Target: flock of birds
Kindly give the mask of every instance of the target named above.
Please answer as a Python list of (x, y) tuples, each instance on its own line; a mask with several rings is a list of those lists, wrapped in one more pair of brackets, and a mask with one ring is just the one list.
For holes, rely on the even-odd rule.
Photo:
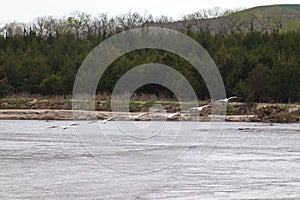
[[(66, 129), (70, 127), (75, 127), (79, 125), (78, 123), (70, 123), (72, 124), (64, 125), (54, 125), (47, 127), (55, 129), (57, 128)], [(146, 113), (142, 113), (134, 115), (122, 116), (125, 118), (127, 118), (133, 120), (139, 120), (139, 118), (145, 115), (149, 115), (151, 113), (149, 112), (144, 112)], [(106, 124), (108, 122), (116, 118), (116, 116), (113, 116), (106, 119), (101, 120), (97, 120), (89, 122), (89, 124), (94, 123)], [(173, 113), (161, 113), (160, 116), (162, 117), (166, 117), (167, 119), (171, 119), (176, 116), (181, 114), (181, 112), (177, 112)], [(212, 106), (209, 104), (201, 106), (189, 108), (188, 112), (197, 111), (201, 111), (205, 108), (210, 107)], [(235, 99), (240, 97), (234, 96), (231, 97), (222, 99), (215, 101), (217, 102), (221, 102), (226, 103), (232, 99)]]

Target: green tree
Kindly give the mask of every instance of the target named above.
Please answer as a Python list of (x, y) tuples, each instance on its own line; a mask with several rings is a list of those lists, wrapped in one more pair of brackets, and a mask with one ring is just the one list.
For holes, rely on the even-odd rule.
[(63, 92), (63, 84), (62, 80), (58, 75), (52, 74), (47, 77), (40, 83), (39, 88), (44, 95), (61, 95)]

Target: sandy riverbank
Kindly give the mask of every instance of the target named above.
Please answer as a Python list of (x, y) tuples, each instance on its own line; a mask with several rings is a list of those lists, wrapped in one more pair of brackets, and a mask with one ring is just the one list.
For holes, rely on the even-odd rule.
[[(0, 109), (0, 119), (5, 120), (73, 120), (73, 110), (61, 110), (39, 109)], [(76, 112), (80, 112), (80, 115), (82, 115), (82, 119), (91, 119), (95, 118), (95, 116), (99, 119), (104, 119), (112, 116), (113, 112), (97, 111), (93, 112), (81, 111), (74, 111)], [(226, 115), (225, 118), (226, 121), (245, 122), (259, 121), (256, 115), (251, 115)], [(198, 120), (203, 121), (208, 121), (211, 119), (211, 115), (203, 116), (199, 116), (195, 117), (183, 113), (180, 117), (175, 117), (170, 121), (177, 121), (181, 120), (186, 121), (194, 121)], [(149, 116), (143, 116), (140, 120), (150, 120)], [(119, 117), (118, 120), (126, 120), (125, 118)], [(161, 120), (163, 119), (158, 117), (153, 119)], [(132, 112), (131, 115), (137, 114), (137, 112)], [(121, 116), (127, 113), (119, 113)]]
[[(71, 99), (57, 98), (15, 98), (12, 97), (0, 99), (0, 119), (19, 120), (73, 120), (72, 101)], [(227, 112), (226, 121), (257, 122), (283, 123), (294, 122), (300, 122), (300, 103), (293, 103), (285, 104), (275, 103), (254, 103), (232, 102), (227, 103)], [(180, 105), (178, 102), (168, 101), (131, 101), (129, 104), (130, 113), (133, 115), (138, 113), (147, 112), (154, 107), (158, 105), (167, 112), (170, 113), (181, 111)], [(85, 111), (81, 113), (82, 119), (104, 119), (110, 117), (112, 114), (110, 101), (103, 101), (97, 100), (95, 103), (95, 107), (96, 111), (90, 112)], [(194, 116), (189, 113), (184, 112), (180, 117), (176, 117), (169, 120), (175, 120), (194, 121), (198, 120), (203, 121), (210, 121), (211, 109), (203, 109), (200, 116)], [(162, 120), (157, 116), (152, 116), (151, 120)], [(140, 119), (143, 120), (150, 120), (149, 116), (145, 116)], [(210, 103), (206, 101), (203, 101), (198, 104), (203, 105)], [(117, 117), (119, 118), (116, 120), (128, 120), (128, 118)], [(122, 113), (125, 115), (128, 113)]]

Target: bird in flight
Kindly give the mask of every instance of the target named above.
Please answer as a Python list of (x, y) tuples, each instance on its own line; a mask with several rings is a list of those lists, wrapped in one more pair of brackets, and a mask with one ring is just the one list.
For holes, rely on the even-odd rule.
[(111, 117), (110, 117), (106, 119), (93, 121), (89, 123), (89, 124), (97, 122), (103, 124), (105, 124), (109, 121), (113, 120), (115, 117), (113, 116)]
[(179, 115), (180, 115), (181, 112), (177, 112), (173, 113), (166, 113), (161, 115), (168, 118), (168, 119), (172, 119), (174, 116)]
[(240, 97), (234, 96), (231, 97), (223, 99), (217, 100), (217, 102), (223, 102), (227, 103), (229, 100), (238, 98)]
[(211, 105), (209, 104), (207, 105), (202, 106), (198, 107), (195, 107), (189, 108), (189, 111), (194, 111), (192, 110), (200, 111), (207, 107), (211, 107)]
[(137, 120), (141, 117), (150, 113), (148, 112), (144, 113), (142, 113), (134, 115), (129, 115), (124, 117), (126, 117), (132, 119)]
[(67, 129), (69, 127), (77, 126), (80, 124), (76, 123), (70, 123), (72, 124), (64, 125), (53, 125), (47, 128), (58, 128)]

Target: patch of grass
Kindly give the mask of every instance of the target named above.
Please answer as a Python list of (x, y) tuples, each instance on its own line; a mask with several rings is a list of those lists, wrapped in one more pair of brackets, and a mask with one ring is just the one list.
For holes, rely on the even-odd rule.
[(0, 108), (3, 109), (27, 109), (31, 108), (31, 103), (33, 99), (25, 98), (5, 98), (0, 100)]

